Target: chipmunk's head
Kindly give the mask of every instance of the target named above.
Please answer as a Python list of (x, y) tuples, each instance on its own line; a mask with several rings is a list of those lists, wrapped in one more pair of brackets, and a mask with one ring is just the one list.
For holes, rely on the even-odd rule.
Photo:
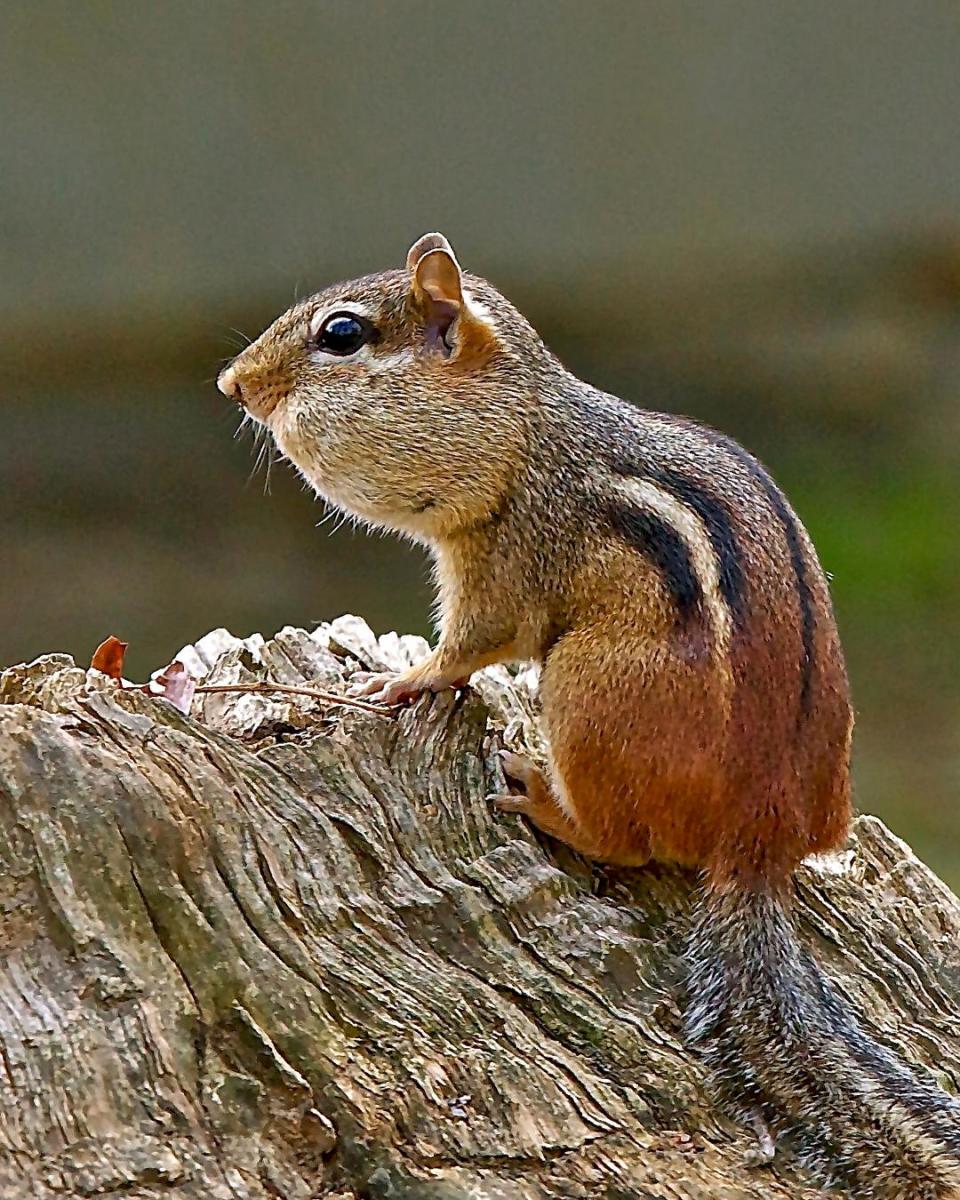
[(270, 429), (278, 446), (321, 495), (363, 519), (429, 540), (485, 519), (497, 510), (522, 454), (527, 413), (549, 355), (527, 321), (489, 284), (462, 272), (448, 240), (436, 233), (423, 236), (409, 251), (405, 270), (390, 271), (331, 287), (291, 307), (221, 372), (217, 386)]

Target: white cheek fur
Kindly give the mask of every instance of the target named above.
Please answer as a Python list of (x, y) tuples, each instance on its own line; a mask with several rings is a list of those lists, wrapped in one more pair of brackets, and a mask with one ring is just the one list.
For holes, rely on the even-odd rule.
[(364, 345), (352, 355), (346, 356), (333, 355), (320, 350), (311, 351), (309, 357), (311, 362), (319, 367), (341, 365), (362, 364), (370, 374), (381, 374), (412, 363), (414, 356), (412, 349), (406, 349), (385, 354), (378, 354), (372, 345)]
[(296, 465), (302, 469), (297, 422), (288, 400), (276, 407), (266, 422), (280, 451)]

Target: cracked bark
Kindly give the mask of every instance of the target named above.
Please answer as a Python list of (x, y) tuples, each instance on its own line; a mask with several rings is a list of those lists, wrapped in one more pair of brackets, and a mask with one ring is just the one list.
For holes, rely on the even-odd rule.
[[(196, 697), (192, 718), (53, 655), (0, 676), (0, 1095), (0, 1196), (266, 1200), (328, 1196), (444, 1200), (556, 1200), (579, 1197), (734, 1200), (816, 1196), (786, 1157), (766, 1172), (746, 1166), (747, 1135), (723, 1123), (705, 1093), (701, 1070), (680, 1044), (677, 963), (695, 881), (676, 871), (614, 872), (593, 867), (536, 836), (517, 817), (496, 817), (484, 797), (502, 786), (494, 749), (538, 746), (531, 682), (492, 668), (468, 692), (425, 699), (392, 720), (303, 697), (222, 693)], [(876, 820), (864, 818), (848, 853), (806, 868), (797, 883), (802, 931), (841, 990), (860, 1008), (874, 1033), (956, 1092), (960, 1078), (960, 903)], [(268, 642), (215, 632), (186, 652), (191, 670), (221, 684), (262, 679), (339, 690), (353, 669), (396, 669), (425, 652), (419, 638), (374, 637), (360, 620), (345, 617), (310, 634), (288, 628)]]

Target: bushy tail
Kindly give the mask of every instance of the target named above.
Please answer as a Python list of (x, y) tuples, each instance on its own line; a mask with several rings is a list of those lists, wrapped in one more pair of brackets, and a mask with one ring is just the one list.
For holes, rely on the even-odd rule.
[(727, 887), (708, 887), (688, 948), (688, 998), (685, 1019), (688, 1042), (704, 1057), (720, 1095), (731, 1113), (749, 1125), (787, 1134), (805, 1165), (813, 1169), (826, 1185), (844, 1188), (860, 1200), (940, 1200), (960, 1196), (960, 1104), (869, 1037), (797, 938), (783, 900), (775, 894)]

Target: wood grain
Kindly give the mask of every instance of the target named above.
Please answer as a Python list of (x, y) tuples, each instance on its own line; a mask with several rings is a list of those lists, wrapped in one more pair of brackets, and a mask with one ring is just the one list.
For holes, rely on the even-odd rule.
[[(494, 750), (503, 743), (538, 755), (536, 707), (530, 679), (491, 667), (468, 692), (424, 698), (394, 721), (296, 694), (198, 694), (191, 716), (52, 655), (0, 675), (0, 1197), (9, 1200), (119, 1195), (128, 1200), (307, 1200), (314, 1197), (431, 1200), (557, 1200), (583, 1197), (735, 1200), (815, 1197), (786, 1155), (771, 1172), (745, 1166), (749, 1139), (717, 1117), (697, 1063), (679, 1043), (678, 959), (696, 881), (664, 867), (635, 872), (598, 869), (538, 837), (517, 817), (495, 815), (485, 796), (504, 789)], [(960, 903), (878, 820), (861, 818), (851, 850), (803, 870), (799, 886), (803, 930), (840, 989), (862, 1008), (873, 1032), (957, 1091), (960, 1084)], [(287, 628), (270, 641), (215, 632), (179, 656), (209, 684), (263, 680), (338, 692), (355, 670), (403, 669), (427, 650), (419, 638), (375, 637), (358, 618), (342, 618), (311, 633)]]

